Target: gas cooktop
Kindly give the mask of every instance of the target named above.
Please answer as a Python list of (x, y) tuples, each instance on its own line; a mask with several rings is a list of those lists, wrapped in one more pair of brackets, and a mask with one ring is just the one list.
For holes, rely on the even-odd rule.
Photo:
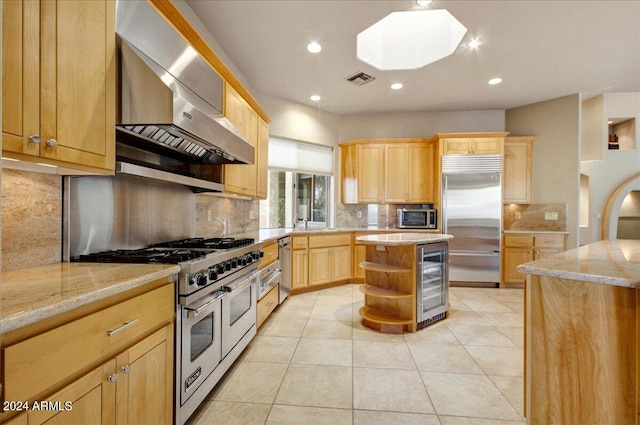
[(230, 251), (239, 248), (254, 245), (255, 239), (245, 238), (238, 239), (232, 238), (187, 238), (189, 239), (177, 240), (163, 243), (155, 244), (147, 248), (130, 250), (122, 249), (113, 250), (81, 255), (74, 259), (74, 261), (87, 262), (139, 263), (180, 263), (198, 259), (217, 252)]

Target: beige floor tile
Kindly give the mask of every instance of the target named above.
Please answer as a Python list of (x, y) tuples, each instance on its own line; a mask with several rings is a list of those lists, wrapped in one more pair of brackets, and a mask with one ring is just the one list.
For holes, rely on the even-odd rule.
[(449, 319), (445, 319), (428, 326), (429, 327), (419, 330), (414, 333), (405, 333), (403, 336), (407, 343), (415, 343), (431, 345), (435, 344), (440, 345), (444, 344), (447, 345), (461, 345), (459, 341), (446, 325)]
[(315, 301), (308, 304), (291, 305), (287, 302), (277, 308), (273, 313), (274, 315), (279, 316), (285, 316), (289, 318), (296, 319), (308, 319), (315, 303)]
[(516, 313), (519, 314), (524, 314), (524, 306), (522, 301), (515, 301), (511, 302), (503, 301), (502, 304), (506, 306)]
[(304, 330), (308, 320), (306, 319), (293, 319), (286, 316), (273, 314), (265, 321), (258, 331), (259, 335), (290, 337), (300, 337)]
[(481, 316), (492, 325), (498, 327), (498, 326), (509, 327), (524, 327), (524, 317), (519, 314), (511, 312), (492, 312), (490, 313), (481, 313)]
[(222, 387), (214, 393), (214, 400), (219, 401), (251, 402), (254, 403), (273, 403), (279, 388), (287, 370), (287, 365), (283, 364), (250, 362), (241, 362), (232, 370), (228, 372)]
[(480, 313), (474, 311), (468, 310), (451, 310), (448, 318), (445, 320), (447, 324), (466, 324), (478, 326), (490, 326), (492, 325), (482, 317)]
[(289, 405), (343, 408), (352, 409), (352, 396), (353, 392), (352, 367), (291, 364), (288, 369), (277, 395), (275, 403)]
[(448, 324), (448, 327), (463, 345), (474, 345), (498, 347), (515, 347), (515, 345), (505, 336), (492, 326), (474, 326), (458, 324)]
[(353, 335), (353, 327), (351, 323), (347, 322), (323, 320), (309, 320), (302, 335), (303, 338), (320, 338), (343, 339), (351, 340)]
[(518, 412), (521, 416), (523, 414), (524, 396), (524, 380), (522, 377), (500, 376), (489, 376), (496, 386)]
[(514, 312), (508, 307), (499, 302), (492, 299), (488, 300), (474, 300), (468, 299), (464, 300), (465, 304), (469, 306), (473, 311), (484, 313), (494, 313), (498, 312), (511, 313)]
[(483, 374), (483, 371), (473, 358), (462, 345), (446, 345), (432, 344), (410, 343), (409, 347), (414, 360), (419, 370), (424, 371), (472, 374)]
[(318, 292), (318, 296), (346, 296), (351, 297), (353, 293), (353, 289), (351, 284), (345, 284), (343, 285), (336, 286), (329, 288), (323, 289)]
[(456, 298), (449, 300), (450, 304), (450, 309), (453, 310), (457, 310), (472, 311), (471, 307), (470, 307), (463, 301)]
[(353, 373), (353, 403), (355, 409), (408, 412), (417, 413), (435, 413), (418, 371), (386, 369), (354, 368)]
[(352, 307), (350, 303), (346, 305), (338, 306), (331, 306), (315, 305), (313, 309), (309, 318), (312, 320), (335, 320), (347, 322), (352, 322)]
[(349, 291), (348, 295), (329, 295), (321, 294), (316, 298), (315, 306), (338, 306), (351, 305), (353, 302), (353, 296)]
[(281, 405), (274, 405), (265, 425), (352, 425), (352, 411), (349, 409), (339, 409)]
[(355, 340), (353, 343), (353, 367), (360, 367), (416, 370), (416, 366), (407, 345), (400, 342), (390, 342), (362, 340)]
[(220, 425), (261, 425), (265, 423), (271, 409), (271, 404), (241, 403), (236, 402), (214, 401), (205, 401), (192, 416), (187, 423), (187, 425), (209, 425), (213, 424)]
[(466, 349), (481, 367), (485, 374), (490, 375), (523, 377), (523, 352), (520, 348), (498, 347), (493, 347), (475, 346), (467, 345)]
[(524, 347), (524, 331), (523, 327), (506, 327), (498, 326), (495, 328), (499, 331), (512, 341), (517, 347), (522, 348)]
[(279, 363), (289, 364), (298, 344), (299, 338), (271, 336), (262, 334), (254, 338), (243, 353), (241, 360), (246, 361), (258, 362)]
[(490, 294), (495, 289), (483, 288), (455, 287), (450, 287), (450, 294), (463, 301), (466, 300), (491, 300)]
[(428, 392), (438, 415), (461, 416), (492, 419), (521, 420), (520, 416), (489, 378), (483, 375), (472, 375), (445, 373), (421, 372)]
[(355, 410), (353, 414), (353, 425), (441, 425), (436, 415), (413, 413), (389, 412), (379, 411)]
[(526, 421), (511, 421), (491, 419), (469, 418), (459, 417), (443, 416), (439, 416), (439, 418), (441, 425), (522, 425), (526, 424)]
[(352, 366), (352, 360), (353, 344), (351, 340), (323, 339), (301, 338), (290, 363), (299, 364), (331, 365), (342, 366)]
[(402, 334), (392, 334), (379, 332), (369, 328), (363, 325), (362, 320), (358, 320), (352, 322), (353, 330), (353, 339), (356, 340), (388, 341), (403, 342), (404, 344), (404, 338)]

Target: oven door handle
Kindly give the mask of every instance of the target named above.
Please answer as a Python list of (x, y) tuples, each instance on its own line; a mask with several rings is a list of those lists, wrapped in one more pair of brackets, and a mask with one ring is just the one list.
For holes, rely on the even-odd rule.
[(258, 276), (259, 278), (259, 272), (254, 272), (251, 276), (245, 279), (239, 283), (233, 286), (225, 286), (223, 287), (225, 291), (229, 292), (240, 291), (244, 289), (255, 281)]
[(220, 293), (220, 294), (216, 296), (211, 300), (199, 307), (194, 309), (189, 307), (183, 307), (187, 312), (187, 316), (188, 318), (192, 318), (196, 317), (211, 306), (217, 301), (221, 298), (227, 294), (223, 293)]

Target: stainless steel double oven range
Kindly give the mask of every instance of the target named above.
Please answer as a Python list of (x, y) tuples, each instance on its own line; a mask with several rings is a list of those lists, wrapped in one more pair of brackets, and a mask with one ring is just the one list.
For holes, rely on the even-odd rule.
[(115, 250), (77, 256), (74, 261), (103, 262), (175, 263), (182, 267), (178, 277), (177, 290), (175, 370), (176, 376), (175, 411), (177, 424), (183, 424), (195, 410), (256, 334), (256, 318), (257, 300), (260, 283), (260, 273), (257, 269), (263, 243), (254, 243), (254, 239), (211, 238), (192, 238), (166, 243), (157, 244), (145, 249), (125, 250)]

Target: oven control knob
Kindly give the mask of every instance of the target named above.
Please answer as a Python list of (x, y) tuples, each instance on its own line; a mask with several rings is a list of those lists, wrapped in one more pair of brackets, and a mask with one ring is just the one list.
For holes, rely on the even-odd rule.
[(197, 283), (197, 276), (195, 275), (193, 275), (189, 277), (188, 281), (189, 285), (196, 285)]
[(242, 266), (246, 266), (248, 262), (248, 260), (247, 256), (243, 257), (242, 256), (241, 263)]
[(225, 262), (225, 270), (229, 271), (230, 269), (231, 271), (231, 263), (232, 262), (229, 261)]
[(258, 260), (260, 256), (259, 251), (254, 251), (256, 252), (252, 252), (251, 255), (252, 256), (254, 260)]
[(265, 254), (261, 251), (259, 251), (259, 256), (261, 259), (264, 255)]
[(225, 270), (225, 267), (223, 263), (218, 263), (220, 264), (215, 265), (216, 270), (218, 274), (223, 274)]
[(237, 259), (233, 259), (232, 261), (231, 259), (231, 267), (234, 268), (238, 267), (238, 263)]
[(246, 258), (246, 263), (249, 264), (253, 262), (253, 260), (254, 260), (252, 255), (251, 254), (247, 254), (245, 258)]
[(204, 275), (200, 274), (197, 277), (197, 285), (200, 286), (205, 286), (207, 283), (207, 279)]
[(217, 278), (217, 268), (211, 267), (208, 271), (208, 278), (211, 280), (216, 280)]

